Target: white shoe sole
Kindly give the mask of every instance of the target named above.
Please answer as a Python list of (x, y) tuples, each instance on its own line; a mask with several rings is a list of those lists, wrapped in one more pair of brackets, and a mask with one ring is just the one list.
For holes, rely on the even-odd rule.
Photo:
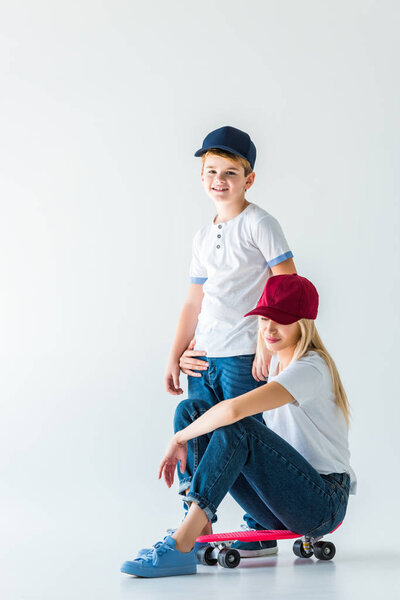
[(272, 555), (276, 555), (278, 552), (278, 547), (273, 547), (275, 548), (271, 548), (256, 550), (250, 551), (252, 550), (242, 550), (244, 549), (239, 550), (239, 551), (241, 558), (248, 558), (266, 556)]

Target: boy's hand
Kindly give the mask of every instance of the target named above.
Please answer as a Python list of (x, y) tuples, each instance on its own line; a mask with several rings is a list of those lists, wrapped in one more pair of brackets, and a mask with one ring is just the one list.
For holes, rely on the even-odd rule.
[(266, 351), (267, 350), (257, 348), (257, 351), (253, 362), (252, 371), (253, 378), (257, 381), (265, 381), (268, 377), (271, 358), (271, 354)]
[(195, 377), (201, 377), (201, 373), (196, 373), (193, 369), (204, 371), (204, 370), (208, 369), (208, 363), (203, 360), (199, 360), (194, 357), (201, 356), (206, 356), (206, 352), (202, 351), (193, 351), (196, 342), (193, 338), (188, 347), (182, 355), (180, 359), (179, 364), (181, 371), (186, 374)]
[(183, 391), (180, 387), (180, 380), (179, 382), (180, 374), (180, 370), (178, 361), (170, 360), (167, 366), (164, 378), (165, 387), (167, 392), (173, 395), (179, 395), (183, 393)]

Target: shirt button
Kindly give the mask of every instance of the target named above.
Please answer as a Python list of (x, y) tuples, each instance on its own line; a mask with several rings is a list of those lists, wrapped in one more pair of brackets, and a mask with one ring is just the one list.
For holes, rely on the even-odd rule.
[(222, 227), (221, 223), (220, 225), (219, 223), (218, 228), (221, 229)]
[(221, 238), (221, 235), (219, 234), (218, 233), (217, 238)]
[(220, 249), (220, 245), (217, 245), (216, 248), (219, 249)]

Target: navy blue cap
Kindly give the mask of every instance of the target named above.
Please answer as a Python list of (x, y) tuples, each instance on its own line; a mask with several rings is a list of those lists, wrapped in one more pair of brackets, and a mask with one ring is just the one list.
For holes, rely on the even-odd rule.
[(240, 156), (248, 161), (253, 169), (254, 167), (256, 156), (256, 149), (254, 144), (248, 134), (236, 128), (229, 126), (225, 126), (211, 132), (204, 138), (202, 148), (196, 151), (197, 152), (193, 155), (198, 157), (200, 156), (209, 150), (215, 148), (225, 150), (233, 154)]

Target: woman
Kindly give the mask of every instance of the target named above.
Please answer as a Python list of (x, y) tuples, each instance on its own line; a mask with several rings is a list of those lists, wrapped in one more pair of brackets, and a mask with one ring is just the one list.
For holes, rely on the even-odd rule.
[[(318, 293), (310, 281), (296, 274), (270, 277), (256, 308), (247, 315), (259, 315), (259, 335), (272, 355), (268, 384), (238, 397), (220, 403), (205, 412), (201, 401), (191, 400), (178, 404), (175, 422), (178, 430), (167, 449), (159, 469), (159, 478), (163, 477), (168, 487), (172, 485), (176, 466), (180, 460), (180, 490), (190, 508), (183, 522), (174, 533), (155, 545), (151, 552), (123, 564), (121, 572), (146, 577), (154, 577), (196, 573), (194, 543), (197, 537), (209, 531), (210, 524), (223, 497), (229, 492), (246, 512), (266, 529), (288, 529), (314, 537), (321, 536), (333, 530), (345, 517), (349, 493), (355, 493), (356, 478), (350, 466), (347, 436), (349, 417), (347, 398), (334, 363), (321, 341), (314, 324), (318, 308)], [(265, 411), (266, 426), (252, 416)]]

